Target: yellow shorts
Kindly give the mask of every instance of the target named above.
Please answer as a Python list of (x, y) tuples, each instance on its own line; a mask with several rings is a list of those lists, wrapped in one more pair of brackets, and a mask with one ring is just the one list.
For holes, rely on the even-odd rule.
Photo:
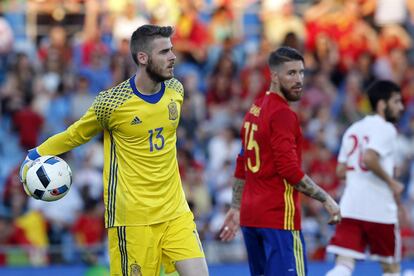
[(194, 221), (193, 213), (189, 212), (177, 218), (167, 222), (152, 225), (142, 226), (130, 226), (112, 227), (108, 229), (108, 236), (110, 263), (110, 275), (123, 276), (136, 276), (140, 275), (149, 276), (158, 276), (160, 273), (161, 264), (163, 264), (167, 273), (175, 272), (175, 262), (188, 259), (197, 258), (203, 258), (204, 254)]

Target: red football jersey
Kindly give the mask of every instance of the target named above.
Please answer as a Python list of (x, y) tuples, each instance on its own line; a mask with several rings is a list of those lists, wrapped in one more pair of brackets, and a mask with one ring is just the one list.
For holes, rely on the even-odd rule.
[(293, 230), (299, 230), (301, 226), (300, 208), (298, 191), (292, 186), (298, 183), (304, 175), (301, 169), (301, 151), (303, 138), (297, 115), (290, 108), (287, 101), (275, 93), (268, 92), (262, 97), (257, 99), (245, 116), (241, 132), (243, 144), (243, 149), (238, 157), (235, 176), (246, 181), (243, 193), (240, 214), (240, 225), (245, 226)]

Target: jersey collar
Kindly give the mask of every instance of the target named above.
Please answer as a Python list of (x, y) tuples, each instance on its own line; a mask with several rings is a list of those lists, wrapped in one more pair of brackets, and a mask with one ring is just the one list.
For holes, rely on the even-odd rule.
[(281, 102), (286, 103), (284, 104), (289, 105), (289, 102), (277, 93), (268, 91), (267, 90), (266, 95), (272, 95), (278, 100)]
[(129, 80), (131, 88), (132, 88), (134, 94), (143, 100), (149, 103), (154, 104), (158, 102), (162, 97), (165, 91), (165, 86), (164, 82), (161, 82), (161, 87), (159, 91), (151, 95), (146, 95), (139, 92), (135, 84), (135, 75), (133, 75)]

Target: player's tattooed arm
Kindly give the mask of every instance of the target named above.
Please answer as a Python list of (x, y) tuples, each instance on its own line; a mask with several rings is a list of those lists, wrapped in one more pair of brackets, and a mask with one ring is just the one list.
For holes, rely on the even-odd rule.
[(330, 216), (328, 223), (333, 224), (339, 223), (341, 220), (340, 208), (333, 198), (329, 195), (312, 180), (309, 176), (306, 175), (293, 187), (297, 190), (303, 193), (308, 196), (313, 198), (321, 202), (329, 214)]
[(328, 199), (329, 195), (312, 180), (309, 176), (305, 175), (300, 181), (300, 182), (295, 185), (294, 188), (299, 191), (310, 197), (315, 199), (323, 203), (324, 202)]
[(245, 180), (235, 178), (235, 180), (233, 184), (232, 191), (233, 192), (231, 206), (232, 207), (236, 209), (240, 209), (241, 200), (244, 187), (245, 183)]

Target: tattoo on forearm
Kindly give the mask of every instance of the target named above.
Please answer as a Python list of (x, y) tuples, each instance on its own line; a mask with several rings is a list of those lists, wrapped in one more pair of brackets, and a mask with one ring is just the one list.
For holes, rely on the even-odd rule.
[(239, 209), (240, 207), (243, 190), (245, 182), (244, 180), (239, 179), (235, 179), (232, 190), (233, 194), (232, 197), (232, 201), (231, 206), (234, 208)]
[(326, 201), (328, 197), (327, 193), (316, 184), (309, 176), (305, 175), (305, 177), (297, 184), (293, 187), (299, 191), (310, 197), (311, 197), (321, 202), (325, 202)]

